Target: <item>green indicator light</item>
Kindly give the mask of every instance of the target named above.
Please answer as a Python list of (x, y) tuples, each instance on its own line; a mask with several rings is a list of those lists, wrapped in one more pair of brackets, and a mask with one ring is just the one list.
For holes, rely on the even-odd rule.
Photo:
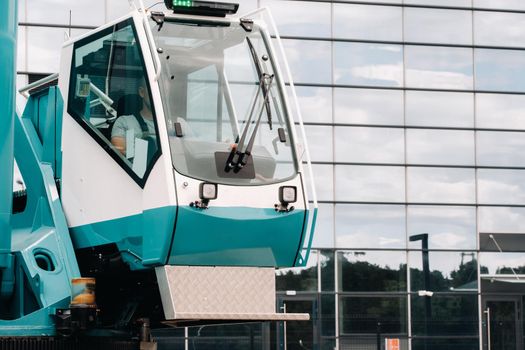
[(191, 0), (173, 0), (173, 6), (184, 7), (192, 7), (193, 3)]

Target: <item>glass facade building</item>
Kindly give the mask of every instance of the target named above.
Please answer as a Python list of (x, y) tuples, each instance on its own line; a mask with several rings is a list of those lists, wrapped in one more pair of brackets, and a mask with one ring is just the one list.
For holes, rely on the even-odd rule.
[[(278, 305), (290, 312), (311, 312), (312, 320), (304, 323), (269, 324), (210, 329), (189, 329), (188, 335), (193, 348), (223, 348), (292, 349), (385, 349), (385, 338), (399, 339), (400, 349), (469, 349), (524, 350), (525, 244), (525, 130), (525, 2), (521, 0), (381, 0), (335, 1), (241, 0), (240, 14), (263, 6), (271, 9), (280, 31), (298, 93), (312, 158), (320, 210), (313, 252), (306, 268), (277, 271)], [(58, 71), (60, 48), (65, 36), (76, 36), (124, 14), (128, 8), (126, 0), (19, 0), (18, 86)], [(184, 348), (183, 334), (158, 334), (166, 348)]]

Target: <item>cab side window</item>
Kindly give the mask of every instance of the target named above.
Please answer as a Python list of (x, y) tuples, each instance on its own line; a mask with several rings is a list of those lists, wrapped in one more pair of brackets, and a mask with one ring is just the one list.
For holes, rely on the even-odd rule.
[(68, 112), (139, 184), (143, 185), (147, 176), (160, 152), (157, 124), (143, 58), (132, 19), (123, 22), (75, 43), (73, 54), (68, 103)]

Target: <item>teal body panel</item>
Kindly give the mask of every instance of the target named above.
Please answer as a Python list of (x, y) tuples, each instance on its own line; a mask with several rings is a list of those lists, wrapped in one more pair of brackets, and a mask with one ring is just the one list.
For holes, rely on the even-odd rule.
[[(61, 156), (55, 151), (60, 142), (60, 135), (57, 135), (63, 108), (62, 98), (58, 88), (53, 87), (45, 89), (29, 98), (23, 116), (15, 119), (14, 127), (15, 139), (14, 154), (23, 177), (27, 195), (27, 204), (23, 212), (13, 215), (10, 231), (12, 239), (11, 250), (12, 258), (10, 269), (4, 272), (0, 292), (0, 335), (23, 336), (55, 334), (53, 315), (57, 307), (68, 307), (71, 296), (71, 278), (80, 277), (80, 272), (56, 184), (58, 170), (57, 159)], [(36, 260), (43, 258), (51, 263), (46, 268), (38, 264)]]
[(142, 269), (152, 266), (167, 264), (177, 265), (277, 266), (293, 266), (303, 240), (303, 230), (306, 214), (305, 210), (295, 210), (289, 213), (278, 213), (272, 208), (214, 207), (204, 210), (186, 206), (178, 207), (165, 207), (148, 210), (136, 215), (70, 228), (75, 249), (79, 249), (114, 243), (123, 254), (124, 260), (134, 269)]
[(212, 206), (208, 209), (203, 210), (187, 206), (180, 206), (172, 249), (170, 253), (169, 264), (180, 265), (214, 265), (293, 267), (297, 255), (301, 247), (303, 228), (306, 214), (305, 210), (296, 210), (286, 213), (280, 213), (271, 208), (219, 207)]
[(10, 232), (10, 225), (12, 206), (13, 174), (13, 145), (14, 141), (13, 137), (15, 110), (15, 98), (16, 50), (17, 18), (17, 0), (1, 0), (0, 5), (0, 104), (0, 275), (3, 268), (8, 266), (10, 247), (11, 243), (10, 234), (4, 234)]
[(114, 243), (123, 254), (123, 259), (134, 269), (142, 269), (154, 265), (162, 265), (166, 263), (174, 230), (177, 207), (173, 206), (164, 207), (146, 210), (142, 213), (130, 216), (70, 228), (71, 235), (75, 249), (79, 249)]

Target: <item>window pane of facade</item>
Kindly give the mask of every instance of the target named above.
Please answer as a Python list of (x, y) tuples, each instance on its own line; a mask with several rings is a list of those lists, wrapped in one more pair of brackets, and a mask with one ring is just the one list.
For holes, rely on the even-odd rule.
[(474, 165), (474, 131), (442, 130), (409, 129), (406, 131), (407, 163), (412, 164), (451, 165)]
[(473, 0), (404, 0), (403, 3), (406, 4), (430, 5), (442, 6), (451, 7), (471, 7), (471, 1)]
[[(341, 347), (345, 349), (352, 349), (357, 348), (353, 342), (356, 342), (355, 334), (364, 335), (376, 335), (378, 331), (378, 323), (380, 323), (380, 332), (391, 334), (406, 334), (407, 330), (407, 305), (407, 300), (406, 296), (382, 296), (356, 297), (340, 297), (340, 317), (340, 327), (341, 335), (354, 335), (347, 339), (340, 339), (340, 345), (345, 342), (349, 345)], [(370, 340), (375, 341), (374, 337)]]
[(504, 253), (496, 252), (480, 252), (480, 275), (495, 275), (500, 274), (513, 275), (514, 273), (522, 275), (525, 274), (525, 254), (522, 252), (516, 253), (502, 252)]
[(303, 267), (285, 268), (276, 270), (276, 290), (279, 291), (293, 290), (304, 291), (318, 291), (318, 270), (317, 266), (318, 262), (318, 251), (312, 250), (310, 254), (307, 266)]
[(424, 338), (418, 337), (412, 339), (412, 350), (442, 349), (469, 349), (475, 350), (479, 349), (479, 338), (471, 335), (464, 338)]
[(321, 250), (320, 253), (319, 258), (321, 277), (321, 291), (335, 291), (335, 254), (333, 250)]
[(478, 199), (479, 203), (488, 204), (502, 204), (525, 205), (525, 181), (523, 181), (525, 174), (525, 170), (510, 170), (488, 169), (478, 169)]
[(473, 127), (474, 123), (474, 95), (470, 93), (463, 93), (427, 91), (405, 91), (406, 117), (406, 124), (412, 126), (451, 127)]
[[(422, 297), (417, 295), (411, 295), (412, 336), (444, 336), (459, 335), (478, 336), (478, 298), (477, 294), (433, 295), (430, 299), (430, 313), (428, 323), (424, 321), (427, 314), (425, 304), (426, 297)], [(445, 343), (449, 349), (451, 344), (448, 338)], [(466, 348), (460, 347), (460, 349), (478, 349), (468, 347)], [(417, 349), (422, 349), (419, 345)]]
[(405, 171), (404, 167), (370, 166), (359, 166), (337, 165), (335, 170), (336, 184), (336, 201), (343, 201), (385, 202), (404, 202), (405, 198)]
[(326, 204), (320, 203), (319, 207), (315, 230), (314, 238), (312, 244), (313, 248), (330, 248), (334, 247), (334, 204)]
[(272, 12), (280, 35), (285, 36), (318, 37), (331, 37), (331, 26), (330, 22), (331, 10), (331, 6), (329, 3), (315, 2), (272, 0), (261, 0), (260, 7), (268, 7)]
[(403, 92), (394, 90), (363, 89), (341, 88), (334, 88), (334, 119), (336, 123), (347, 124), (395, 125), (403, 125)]
[(525, 14), (521, 13), (510, 13), (486, 11), (475, 11), (474, 14), (475, 27), (474, 38), (475, 45), (496, 46), (502, 46), (523, 47), (525, 44), (522, 39), (525, 35)]
[(495, 94), (476, 94), (476, 125), (480, 128), (507, 129), (514, 129), (525, 130), (525, 118), (522, 117), (525, 115), (525, 95)]
[[(312, 167), (313, 174), (315, 187), (318, 199), (319, 200), (334, 201), (333, 190), (333, 165), (317, 164), (313, 164)], [(306, 183), (309, 183), (309, 171), (305, 171), (304, 174)]]
[(282, 41), (291, 72), (294, 83), (309, 83), (330, 84), (332, 75), (331, 64), (331, 43), (324, 41), (305, 41), (288, 39)]
[[(331, 337), (335, 336), (335, 319), (336, 321), (335, 300), (336, 296), (332, 294), (325, 294), (320, 296), (321, 310), (321, 314), (320, 318), (321, 324), (321, 332), (322, 336), (326, 336)], [(326, 345), (321, 347), (323, 349), (331, 349), (335, 348), (335, 339), (324, 339), (323, 342)]]
[(346, 204), (337, 204), (335, 209), (336, 215), (335, 229), (336, 233), (336, 246), (339, 248), (377, 248), (381, 249), (396, 248), (406, 248), (406, 229), (405, 206), (397, 205), (368, 205)]
[(407, 170), (407, 181), (408, 201), (420, 203), (454, 203), (471, 204), (475, 203), (475, 175), (473, 169), (439, 168), (427, 168), (409, 167)]
[(439, 43), (469, 45), (472, 44), (472, 12), (470, 11), (417, 8), (406, 7), (404, 10), (404, 40), (409, 42), (430, 43)]
[(403, 48), (399, 45), (373, 44), (358, 43), (334, 42), (334, 83), (339, 84), (370, 86), (403, 86)]
[(511, 50), (479, 49), (475, 49), (475, 61), (476, 89), (480, 90), (489, 91), (525, 92), (525, 79), (521, 79), (525, 74), (525, 51)]
[(310, 155), (312, 161), (325, 161), (329, 162), (333, 161), (332, 136), (333, 131), (333, 127), (329, 126), (314, 126), (306, 125), (305, 129)]
[(333, 120), (332, 115), (332, 88), (301, 86), (295, 86), (298, 98), (302, 116), (304, 122), (327, 123), (332, 123)]
[(523, 151), (525, 148), (525, 132), (504, 132), (482, 131), (478, 131), (476, 135), (477, 139), (477, 161), (478, 165), (489, 166), (525, 167), (525, 155)]
[[(452, 207), (430, 206), (408, 206), (407, 217), (407, 231), (409, 236), (426, 233), (428, 234), (428, 245), (429, 249), (476, 249), (476, 207)], [(409, 242), (409, 247), (415, 249), (421, 249), (421, 244), (419, 241)]]
[(525, 10), (525, 3), (521, 0), (473, 0), (473, 8), (481, 8), (500, 9), (521, 10)]
[(405, 62), (406, 86), (416, 88), (456, 89), (465, 90), (470, 90), (473, 86), (473, 72), (472, 49), (466, 48), (440, 47), (405, 46)]
[[(475, 252), (439, 252), (411, 251), (409, 254), (410, 276), (411, 282), (411, 291), (415, 292), (423, 290), (438, 292), (454, 292), (477, 291), (477, 261)], [(429, 267), (429, 272), (423, 270), (423, 259), (428, 259)], [(426, 279), (429, 284), (424, 284)], [(421, 241), (418, 242), (421, 249)], [(428, 272), (428, 280), (426, 275)]]
[(492, 232), (519, 233), (523, 233), (523, 222), (525, 222), (525, 208), (515, 207), (479, 207), (478, 212), (479, 228), (479, 232), (491, 233)]
[(402, 41), (402, 7), (382, 6), (356, 5), (333, 3), (333, 36), (336, 38), (369, 40)]
[[(402, 251), (345, 251), (343, 252), (338, 252), (338, 270), (341, 271), (339, 285), (341, 292), (377, 291), (378, 292), (405, 292), (407, 287), (406, 280), (406, 252)], [(372, 276), (382, 276), (378, 278), (369, 278)]]
[(347, 127), (335, 127), (335, 161), (340, 162), (375, 163), (386, 163), (399, 164), (404, 162), (404, 129), (387, 128)]

